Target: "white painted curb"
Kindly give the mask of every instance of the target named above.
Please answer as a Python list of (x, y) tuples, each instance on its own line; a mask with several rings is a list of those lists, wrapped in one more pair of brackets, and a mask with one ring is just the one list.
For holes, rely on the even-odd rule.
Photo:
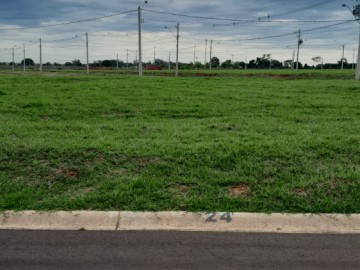
[(57, 212), (44, 212), (26, 211), (20, 212), (9, 211), (5, 212), (0, 212), (0, 229), (5, 230), (78, 230), (101, 231), (193, 231), (216, 232), (246, 232), (269, 233), (295, 233), (318, 234), (360, 234), (360, 214), (351, 215), (327, 214), (314, 215), (312, 214), (264, 214), (242, 213), (214, 213), (210, 214), (200, 213), (176, 212), (97, 212), (93, 211)]

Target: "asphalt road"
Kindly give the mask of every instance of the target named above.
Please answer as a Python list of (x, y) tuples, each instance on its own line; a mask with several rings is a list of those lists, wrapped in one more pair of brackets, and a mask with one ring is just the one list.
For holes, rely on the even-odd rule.
[(41, 232), (19, 231), (0, 231), (0, 268), (5, 270), (18, 269), (40, 270), (45, 269), (147, 269), (253, 269), (337, 269), (360, 269), (360, 235), (300, 235), (266, 234), (218, 233), (160, 232), (88, 232), (84, 231), (72, 232)]

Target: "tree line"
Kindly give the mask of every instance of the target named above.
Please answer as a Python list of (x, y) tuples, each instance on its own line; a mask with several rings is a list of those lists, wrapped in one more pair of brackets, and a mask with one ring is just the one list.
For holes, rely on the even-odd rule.
[[(179, 69), (206, 69), (210, 68), (217, 69), (287, 69), (296, 67), (297, 63), (291, 60), (281, 61), (271, 58), (271, 54), (263, 54), (262, 56), (251, 60), (246, 63), (243, 61), (233, 61), (229, 58), (223, 62), (216, 56), (212, 57), (210, 61), (205, 64), (200, 62), (183, 63), (179, 63)], [(303, 64), (299, 61), (298, 65), (299, 69), (337, 69), (342, 67), (345, 69), (350, 69), (354, 67), (354, 63), (348, 63), (346, 58), (341, 59), (335, 63), (322, 63), (323, 59), (319, 56), (312, 58), (313, 65)], [(128, 63), (111, 59), (113, 60), (99, 60), (89, 64), (91, 67), (122, 68), (133, 68), (139, 64), (135, 61)], [(65, 62), (63, 65), (56, 62), (53, 63), (47, 62), (42, 65), (46, 66), (54, 66), (58, 67), (62, 66), (71, 67), (81, 67), (86, 66), (80, 60), (76, 59), (69, 62)], [(149, 65), (160, 67), (163, 69), (174, 68), (175, 64), (174, 62), (168, 62), (161, 59), (155, 59), (155, 63), (148, 62), (143, 64), (146, 66)], [(34, 66), (35, 62), (29, 58), (25, 58), (25, 66)], [(24, 65), (24, 60), (22, 60), (19, 65)], [(6, 65), (6, 63), (0, 63), (2, 65)], [(9, 65), (13, 65), (12, 61)]]

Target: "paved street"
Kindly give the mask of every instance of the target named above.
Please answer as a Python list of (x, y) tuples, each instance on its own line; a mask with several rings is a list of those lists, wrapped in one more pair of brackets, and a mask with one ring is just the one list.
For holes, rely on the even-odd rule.
[(0, 269), (27, 269), (31, 270), (48, 269), (171, 269), (314, 269), (360, 269), (360, 235), (300, 235), (266, 234), (219, 233), (155, 232), (88, 232), (84, 231), (72, 232), (39, 232), (17, 231), (0, 231)]

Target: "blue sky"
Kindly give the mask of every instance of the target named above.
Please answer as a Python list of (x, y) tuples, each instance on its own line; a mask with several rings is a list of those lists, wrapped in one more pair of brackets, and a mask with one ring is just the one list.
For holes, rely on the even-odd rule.
[[(155, 57), (167, 60), (170, 52), (173, 62), (176, 48), (175, 29), (176, 23), (180, 23), (180, 62), (192, 62), (194, 58), (203, 63), (205, 59), (205, 39), (213, 40), (213, 56), (218, 56), (222, 62), (229, 59), (240, 61), (253, 59), (266, 53), (271, 54), (272, 58), (284, 61), (291, 58), (297, 42), (295, 31), (302, 28), (304, 44), (301, 49), (300, 62), (312, 64), (311, 57), (322, 56), (325, 62), (335, 62), (341, 58), (343, 44), (345, 44), (345, 57), (352, 63), (354, 51), (357, 47), (359, 26), (355, 21), (327, 28), (305, 32), (312, 29), (323, 27), (353, 18), (349, 11), (340, 5), (344, 4), (353, 5), (351, 0), (300, 0), (296, 1), (282, 0), (256, 0), (252, 1), (238, 0), (197, 0), (148, 0), (148, 4), (138, 0), (5, 0), (0, 3), (0, 31), (2, 37), (0, 43), (0, 62), (11, 62), (11, 48), (16, 47), (16, 61), (20, 61), (22, 57), (21, 45), (25, 44), (27, 57), (33, 58), (36, 62), (39, 57), (38, 40), (41, 36), (43, 41), (44, 61), (55, 62), (63, 62), (78, 59), (85, 62), (85, 32), (89, 32), (90, 52), (90, 61), (105, 59), (115, 59), (118, 53), (120, 60), (134, 61), (137, 48), (137, 13), (135, 12), (94, 21), (61, 26), (20, 30), (2, 30), (23, 27), (36, 27), (52, 24), (81, 20), (134, 10), (140, 5), (143, 9), (143, 33), (144, 61), (151, 60)], [(172, 13), (215, 18), (206, 19), (170, 15), (155, 12)], [(233, 22), (214, 19), (255, 20), (250, 22)], [(282, 36), (277, 38), (265, 38), (277, 35)]]

